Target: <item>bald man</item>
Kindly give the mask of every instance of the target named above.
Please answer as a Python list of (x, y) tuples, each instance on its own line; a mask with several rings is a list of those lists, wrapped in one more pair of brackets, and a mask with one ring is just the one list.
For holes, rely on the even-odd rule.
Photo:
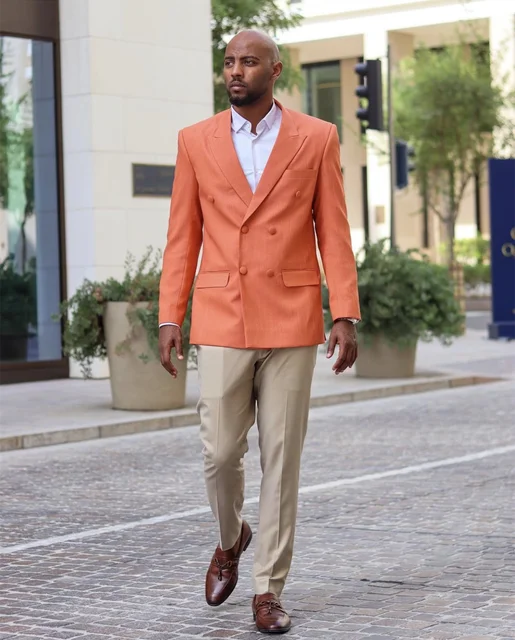
[[(301, 456), (307, 426), (311, 386), (318, 345), (325, 342), (321, 290), (321, 278), (316, 249), (317, 241), (329, 290), (333, 322), (327, 352), (329, 359), (339, 347), (333, 370), (337, 375), (353, 365), (357, 356), (355, 324), (359, 317), (356, 269), (351, 243), (340, 165), (340, 146), (335, 125), (284, 108), (273, 97), (274, 85), (282, 71), (278, 48), (267, 35), (245, 30), (233, 38), (226, 49), (223, 73), (231, 108), (180, 132), (168, 232), (160, 289), (160, 347), (162, 363), (172, 376), (178, 376), (171, 354), (174, 349), (179, 359), (183, 359), (181, 328), (193, 283), (194, 289), (190, 342), (197, 345), (200, 386), (199, 410), (208, 498), (219, 529), (219, 541), (206, 576), (206, 601), (214, 607), (224, 603), (237, 585), (239, 559), (252, 540), (252, 530), (241, 514), (244, 498), (243, 458), (248, 449), (247, 435), (257, 416), (262, 473), (258, 532), (253, 571), (254, 597), (251, 605), (258, 630), (264, 633), (285, 633), (292, 623), (280, 600), (292, 560)], [(197, 260), (202, 246), (202, 259), (197, 276)]]

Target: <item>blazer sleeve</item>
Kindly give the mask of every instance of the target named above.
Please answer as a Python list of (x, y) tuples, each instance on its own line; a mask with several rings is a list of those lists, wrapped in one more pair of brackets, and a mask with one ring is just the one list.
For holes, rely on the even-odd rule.
[(202, 230), (203, 226), (202, 211), (199, 196), (199, 188), (194, 169), (189, 156), (184, 139), (184, 134), (181, 130), (178, 139), (178, 151), (171, 202), (166, 246), (164, 251), (159, 296), (159, 323), (173, 323), (182, 325), (186, 314), (189, 296), (192, 288), (202, 241)]
[(318, 244), (328, 287), (330, 309), (333, 319), (342, 317), (360, 320), (360, 311), (355, 257), (352, 249), (350, 229), (348, 221), (342, 175), (340, 165), (340, 146), (336, 125), (331, 125), (319, 169), (313, 206), (313, 213)]

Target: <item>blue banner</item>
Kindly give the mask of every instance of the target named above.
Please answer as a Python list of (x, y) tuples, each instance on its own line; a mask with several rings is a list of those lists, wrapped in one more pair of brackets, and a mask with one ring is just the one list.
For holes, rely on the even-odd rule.
[(507, 338), (515, 339), (515, 159), (490, 159), (488, 164), (489, 174), (490, 208), (491, 260), (492, 300), (492, 323), (488, 326), (489, 339)]

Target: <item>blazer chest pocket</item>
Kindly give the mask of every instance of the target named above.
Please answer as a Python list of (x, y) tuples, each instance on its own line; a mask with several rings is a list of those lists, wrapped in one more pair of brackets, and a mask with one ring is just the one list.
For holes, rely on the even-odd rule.
[(283, 284), (287, 287), (316, 286), (320, 284), (320, 277), (317, 271), (313, 270), (286, 270), (282, 271)]
[(210, 288), (221, 288), (226, 287), (229, 281), (230, 272), (206, 272), (198, 274), (195, 283), (195, 289)]
[(287, 181), (310, 183), (315, 181), (317, 174), (317, 169), (308, 169), (300, 170), (288, 169), (283, 172), (282, 180)]

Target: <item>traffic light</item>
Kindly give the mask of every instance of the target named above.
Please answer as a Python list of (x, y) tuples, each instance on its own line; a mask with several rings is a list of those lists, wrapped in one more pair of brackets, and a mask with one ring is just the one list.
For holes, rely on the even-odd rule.
[(382, 85), (381, 60), (365, 60), (355, 65), (354, 70), (360, 77), (362, 83), (356, 88), (355, 93), (360, 99), (366, 99), (368, 103), (366, 107), (361, 107), (357, 110), (356, 115), (358, 119), (367, 123), (365, 128), (381, 131), (383, 130), (383, 110)]
[(407, 187), (409, 183), (409, 173), (415, 170), (415, 164), (414, 160), (415, 152), (414, 148), (405, 141), (398, 138), (395, 142), (395, 157), (396, 179), (396, 186), (399, 190)]

